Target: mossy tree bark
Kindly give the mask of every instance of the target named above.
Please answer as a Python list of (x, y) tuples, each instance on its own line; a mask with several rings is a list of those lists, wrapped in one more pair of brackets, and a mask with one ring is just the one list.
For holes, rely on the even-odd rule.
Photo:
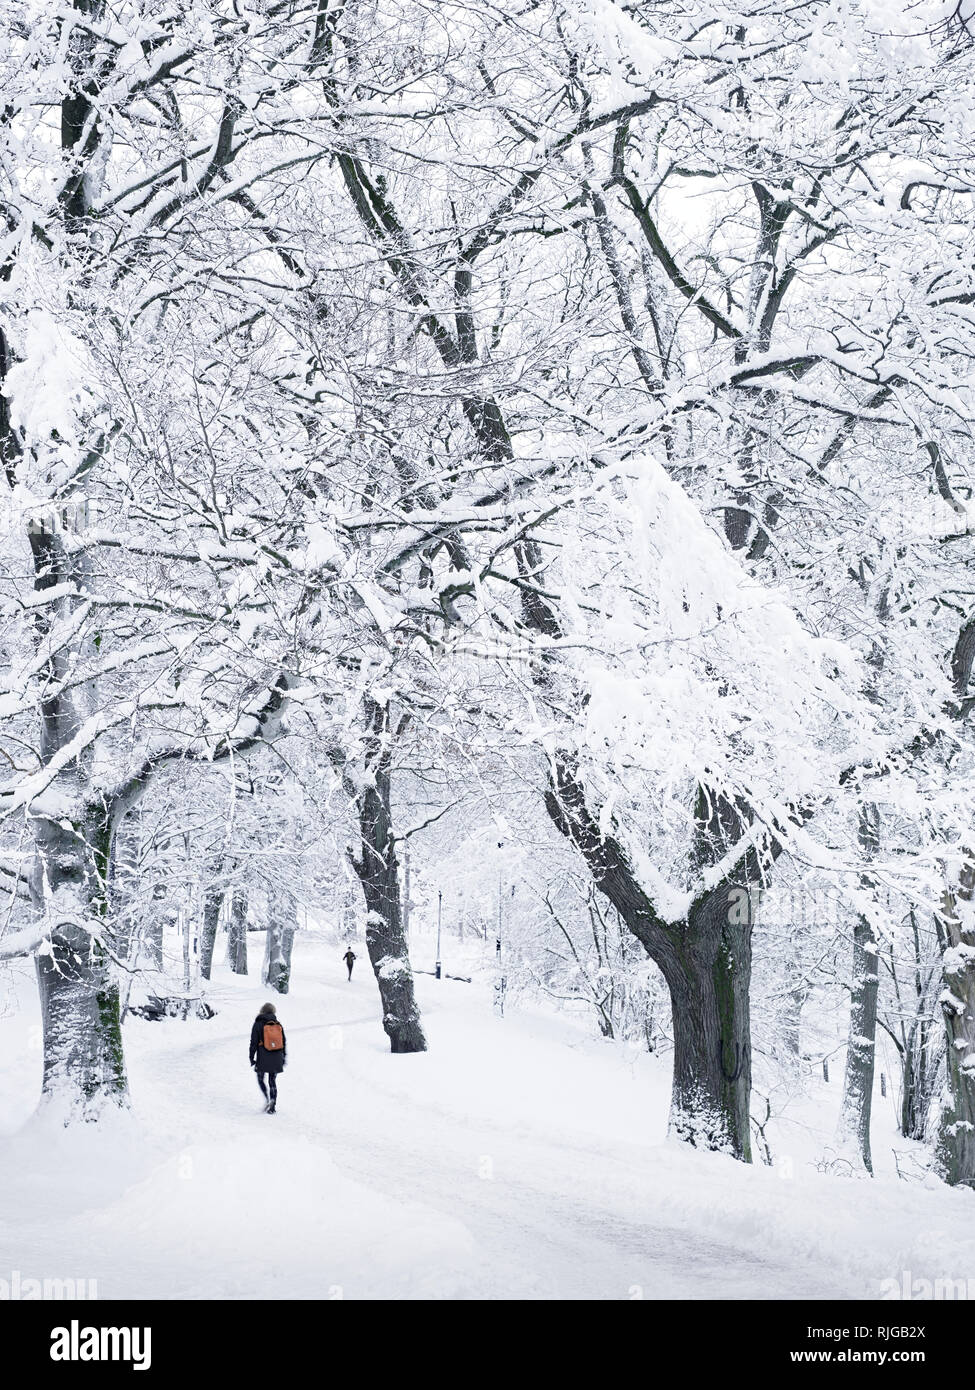
[(96, 1120), (109, 1105), (126, 1106), (128, 1099), (122, 1044), (118, 985), (113, 973), (107, 947), (108, 919), (105, 887), (111, 831), (100, 808), (89, 807), (81, 820), (70, 827), (41, 815), (34, 815), (36, 858), (30, 887), (36, 909), (52, 921), (46, 948), (37, 954), (37, 970), (42, 1017), (44, 1055), (42, 1093), (45, 1098), (65, 1106), (65, 1119)]
[(684, 929), (674, 934), (674, 950), (659, 961), (672, 998), (674, 1041), (674, 1068), (670, 1122), (672, 1133), (696, 1146), (728, 1152), (745, 1161), (751, 1161), (750, 1111), (751, 1063), (749, 992), (751, 973), (751, 923), (747, 905), (743, 908), (734, 890), (725, 883), (693, 906)]

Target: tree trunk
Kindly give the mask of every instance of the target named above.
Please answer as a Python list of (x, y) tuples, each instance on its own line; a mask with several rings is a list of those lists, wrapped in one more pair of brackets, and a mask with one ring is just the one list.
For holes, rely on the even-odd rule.
[(960, 875), (957, 890), (947, 895), (942, 920), (946, 936), (946, 947), (943, 958), (943, 989), (940, 997), (947, 1038), (947, 1070), (936, 1151), (937, 1162), (944, 1180), (950, 1184), (975, 1187), (975, 921), (973, 917), (973, 891), (975, 887), (975, 859), (967, 858)]
[[(875, 1067), (879, 982), (879, 946), (872, 927), (865, 918), (859, 917), (854, 925), (849, 1032), (838, 1134), (840, 1146), (855, 1153), (867, 1173), (873, 1174), (870, 1134)], [(875, 852), (879, 846), (879, 816), (875, 806), (864, 806), (860, 816), (859, 839), (861, 847), (868, 852)], [(872, 888), (872, 880), (864, 876), (862, 886)]]
[(744, 855), (739, 867), (743, 884), (724, 881), (700, 896), (691, 906), (686, 922), (668, 923), (661, 919), (639, 884), (623, 848), (615, 838), (605, 834), (589, 810), (573, 758), (564, 752), (556, 754), (546, 805), (553, 822), (582, 852), (597, 886), (663, 973), (671, 995), (675, 1049), (670, 1118), (671, 1133), (696, 1146), (729, 1153), (746, 1163), (751, 1161), (750, 1118), (751, 1059), (749, 1004), (751, 964), (752, 897), (748, 890), (749, 874), (757, 878), (753, 852)]
[(153, 907), (151, 917), (146, 925), (143, 941), (147, 963), (150, 969), (162, 970), (164, 962), (163, 948), (164, 930), (164, 923), (161, 905), (157, 902)]
[(135, 888), (139, 871), (139, 842), (131, 820), (123, 818), (114, 835), (110, 863), (110, 877), (108, 887), (108, 903), (113, 922), (116, 956), (128, 965), (134, 965), (138, 951), (138, 938), (134, 905)]
[(292, 951), (295, 932), (295, 906), (290, 894), (271, 895), (263, 971), (263, 982), (278, 993), (287, 994), (289, 989)]
[[(48, 949), (37, 954), (37, 968), (44, 1041), (43, 1097), (66, 1103), (65, 1123), (74, 1118), (94, 1120), (107, 1105), (127, 1106), (128, 1098), (122, 1046), (119, 992), (107, 951), (113, 824), (111, 808), (88, 795), (91, 751), (65, 762), (44, 800), (58, 807), (57, 813), (45, 813), (42, 801), (30, 806), (35, 852), (29, 887), (34, 907), (52, 923)], [(71, 743), (93, 703), (93, 688), (85, 684), (69, 685), (75, 660), (82, 654), (84, 641), (56, 648), (44, 666), (44, 678), (55, 693), (41, 698), (40, 757), (46, 767)], [(36, 523), (28, 530), (38, 594), (64, 583), (77, 593), (87, 588), (85, 555), (71, 551), (54, 525)], [(77, 598), (64, 598), (43, 606), (34, 619), (39, 646), (48, 642), (53, 624), (72, 618)]]
[(391, 760), (390, 707), (366, 698), (365, 709), (370, 731), (367, 743), (366, 774), (356, 791), (362, 856), (353, 861), (363, 889), (367, 913), (366, 930), (367, 948), (379, 988), (383, 1011), (383, 1025), (393, 1053), (425, 1052), (427, 1046), (415, 997), (413, 976), (404, 935), (400, 875), (392, 828), (391, 803)]
[[(35, 846), (29, 887), (34, 909), (50, 922), (49, 940), (36, 959), (43, 1028), (43, 1098), (65, 1105), (64, 1119), (95, 1120), (108, 1105), (126, 1106), (128, 1099), (122, 1044), (118, 988), (106, 950), (113, 823), (111, 809), (87, 793), (92, 754), (88, 751), (65, 762), (42, 800), (29, 806)], [(46, 767), (69, 746), (92, 707), (92, 685), (71, 680), (89, 637), (50, 643), (55, 626), (63, 623), (68, 630), (88, 585), (88, 548), (67, 545), (58, 522), (33, 520), (28, 527), (35, 590), (43, 601), (33, 620), (38, 653), (45, 658), (40, 669), (40, 761)], [(96, 132), (94, 38), (76, 28), (66, 54), (66, 94), (61, 101), (61, 148), (70, 153), (83, 138), (91, 139)], [(66, 230), (84, 235), (91, 204), (92, 182), (83, 163), (60, 196)], [(0, 388), (0, 451), (10, 487), (17, 486), (16, 469), (23, 456), (22, 440), (13, 427), (7, 402)], [(89, 469), (77, 469), (73, 488), (63, 484), (56, 494), (59, 511), (79, 502)], [(5, 338), (0, 334), (0, 377), (5, 378), (12, 361)], [(8, 280), (10, 260), (6, 262), (1, 277)], [(64, 598), (52, 596), (63, 585)], [(58, 811), (44, 811), (45, 803)]]
[(411, 901), (410, 897), (411, 889), (411, 874), (409, 844), (404, 847), (402, 917), (404, 942), (408, 950), (409, 938)]
[(193, 916), (191, 912), (186, 911), (181, 913), (177, 919), (177, 926), (179, 930), (182, 949), (183, 967), (183, 982), (184, 994), (188, 997), (190, 993), (193, 981), (193, 930), (192, 926)]
[(804, 986), (787, 993), (783, 1006), (781, 1023), (783, 1044), (787, 1055), (795, 1062), (801, 1057), (801, 1039), (802, 1011), (809, 993)]
[(749, 999), (751, 964), (751, 926), (749, 909), (740, 912), (737, 898), (728, 886), (709, 894), (691, 910), (685, 930), (677, 932), (673, 953), (658, 961), (667, 981), (672, 999), (674, 1042), (674, 1069), (670, 1119), (671, 1132), (696, 1146), (729, 1153), (746, 1162), (751, 1162), (750, 1111), (751, 1061)]
[[(95, 1119), (107, 1104), (126, 1105), (128, 1100), (122, 1046), (119, 992), (107, 952), (113, 827), (111, 810), (100, 801), (87, 801), (90, 754), (66, 762), (47, 795), (58, 813), (45, 813), (42, 801), (30, 806), (35, 849), (29, 889), (35, 910), (52, 922), (48, 949), (37, 954), (37, 967), (44, 1042), (43, 1095), (67, 1102), (65, 1122), (72, 1118)], [(41, 699), (40, 759), (46, 767), (72, 741), (87, 710), (91, 692), (83, 684), (70, 693), (66, 687), (76, 650), (63, 646), (48, 660), (44, 674), (58, 693)], [(82, 589), (85, 580), (84, 561), (67, 552), (59, 533), (37, 524), (29, 533), (36, 571), (35, 587), (40, 593), (64, 581)], [(38, 639), (46, 642), (53, 622), (70, 616), (73, 599), (54, 602), (35, 618)]]
[(854, 1149), (867, 1172), (873, 1173), (870, 1140), (875, 1065), (878, 991), (878, 944), (869, 923), (859, 917), (854, 927), (850, 1019), (843, 1092), (838, 1135), (841, 1145)]
[[(923, 943), (914, 910), (909, 913), (913, 944), (913, 999), (908, 1023), (907, 1006), (901, 998), (895, 963), (891, 970), (897, 1009), (905, 1020), (901, 1027), (900, 1057), (902, 1068), (900, 1130), (905, 1137), (920, 1141), (927, 1135), (929, 1117), (938, 1086), (938, 1076), (945, 1039), (935, 1020), (934, 999), (940, 975), (929, 960), (929, 948)], [(947, 943), (941, 921), (935, 918), (934, 927), (942, 957)]]
[[(792, 946), (785, 946), (783, 963), (787, 984), (779, 1012), (778, 1026), (785, 1062), (792, 1066), (798, 1065), (801, 1055), (802, 1013), (809, 996), (809, 989), (798, 944), (793, 940)], [(797, 932), (797, 928), (793, 926), (793, 932)]]
[(205, 891), (203, 911), (203, 919), (200, 943), (200, 972), (202, 979), (211, 980), (213, 957), (224, 894), (223, 887), (210, 887)]
[(234, 889), (232, 897), (230, 921), (228, 927), (228, 959), (233, 974), (247, 975), (247, 922), (248, 902), (247, 893), (242, 889)]
[(48, 949), (37, 954), (37, 969), (43, 1028), (44, 1060), (42, 1090), (44, 1098), (66, 1105), (64, 1119), (96, 1120), (107, 1105), (126, 1106), (128, 1099), (122, 1044), (118, 986), (100, 936), (107, 928), (106, 886), (110, 830), (100, 809), (90, 807), (83, 821), (70, 828), (35, 811), (33, 819), (37, 857), (30, 887), (35, 907), (53, 919)]
[(919, 1141), (925, 1138), (929, 1113), (937, 1090), (937, 1049), (932, 1047), (931, 1026), (924, 1020), (915, 1020), (909, 1033), (902, 1059), (902, 1086), (900, 1128), (904, 1137)]

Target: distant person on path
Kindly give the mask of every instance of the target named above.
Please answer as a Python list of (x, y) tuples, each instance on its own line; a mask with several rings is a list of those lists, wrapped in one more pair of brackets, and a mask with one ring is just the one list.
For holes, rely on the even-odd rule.
[(350, 947), (343, 957), (348, 969), (348, 980), (351, 981), (353, 966), (356, 959), (355, 954)]
[(265, 1100), (265, 1113), (276, 1113), (277, 1087), (277, 1076), (286, 1066), (286, 1040), (283, 1028), (277, 1018), (274, 1004), (269, 1002), (264, 1004), (252, 1027), (249, 1055), (251, 1064), (256, 1070), (258, 1083)]

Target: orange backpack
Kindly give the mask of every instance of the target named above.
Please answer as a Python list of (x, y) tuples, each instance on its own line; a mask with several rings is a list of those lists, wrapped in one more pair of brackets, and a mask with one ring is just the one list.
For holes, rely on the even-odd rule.
[(264, 1025), (263, 1032), (263, 1046), (266, 1051), (282, 1051), (284, 1043), (283, 1030), (279, 1022), (269, 1022)]

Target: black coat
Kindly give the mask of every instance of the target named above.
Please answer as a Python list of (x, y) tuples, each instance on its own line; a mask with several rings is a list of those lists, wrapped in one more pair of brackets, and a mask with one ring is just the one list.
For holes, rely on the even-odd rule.
[(255, 1020), (251, 1033), (249, 1059), (252, 1065), (256, 1062), (258, 1072), (281, 1073), (286, 1063), (286, 1037), (282, 1026), (283, 1047), (281, 1051), (268, 1051), (262, 1046), (263, 1030), (266, 1023), (280, 1021), (273, 1015), (259, 1014)]

